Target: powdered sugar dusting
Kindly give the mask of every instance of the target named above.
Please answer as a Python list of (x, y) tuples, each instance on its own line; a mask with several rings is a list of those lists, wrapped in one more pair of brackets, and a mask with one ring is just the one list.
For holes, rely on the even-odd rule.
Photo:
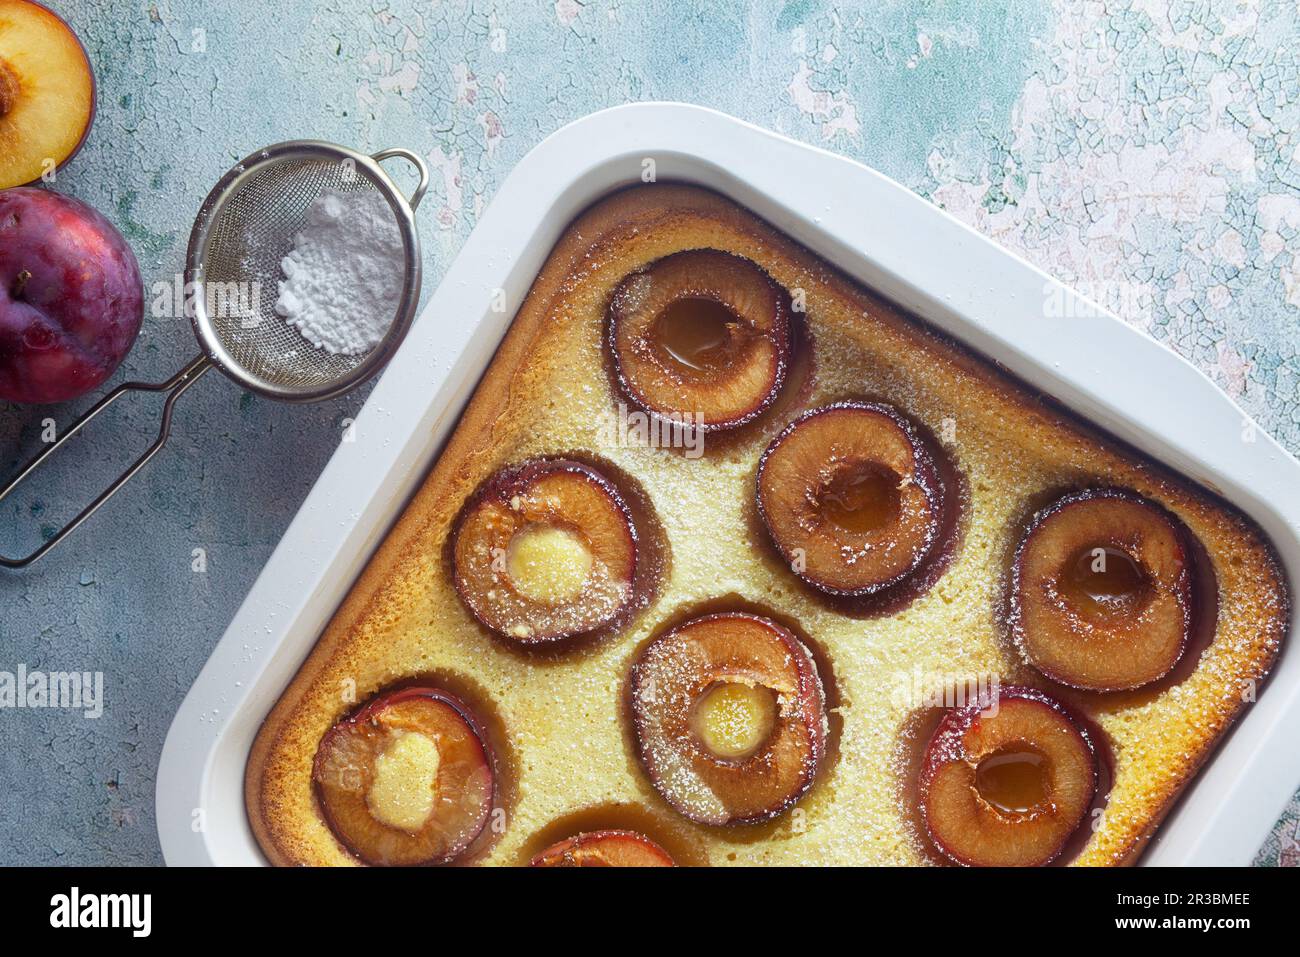
[(314, 345), (331, 354), (364, 355), (380, 342), (397, 312), (404, 271), (403, 246), (396, 219), (384, 196), (374, 189), (343, 193), (328, 191), (316, 198), (308, 212), (306, 227), (295, 236), (294, 247), (280, 264), (286, 279), (280, 282), (275, 311)]

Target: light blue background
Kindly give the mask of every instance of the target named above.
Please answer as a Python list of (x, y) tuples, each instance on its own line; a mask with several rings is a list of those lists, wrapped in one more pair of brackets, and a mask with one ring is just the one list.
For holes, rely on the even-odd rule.
[[(874, 165), (1069, 283), (1078, 284), (1198, 364), (1293, 452), (1300, 452), (1300, 34), (1295, 3), (1176, 2), (981, 0), (934, 2), (704, 4), (685, 2), (433, 3), (421, 0), (307, 2), (63, 0), (54, 4), (81, 34), (97, 71), (99, 112), (89, 142), (56, 184), (105, 212), (132, 241), (148, 285), (178, 273), (193, 213), (215, 179), (237, 159), (272, 141), (314, 136), (369, 150), (400, 144), (417, 150), (436, 166), (431, 193), (420, 213), (428, 296), (511, 165), (546, 134), (591, 110), (636, 99), (673, 99), (701, 103)], [(179, 702), (366, 394), (295, 408), (255, 398), (213, 374), (181, 401), (169, 449), (72, 541), (27, 573), (0, 575), (0, 667), (104, 671), (107, 711), (97, 721), (58, 711), (0, 711), (0, 862), (129, 864), (160, 862), (153, 818), (153, 778), (164, 733)], [(158, 406), (145, 400), (78, 442), (67, 463), (0, 508), (0, 539), (7, 554), (36, 541), (151, 438)], [(151, 319), (116, 380), (166, 378), (196, 351), (185, 321)], [(87, 402), (49, 408), (0, 407), (0, 464), (8, 471), (35, 450), (43, 417), (67, 423)], [(1260, 856), (1264, 863), (1298, 858), (1294, 805)], [(206, 549), (207, 572), (191, 571), (193, 549)]]

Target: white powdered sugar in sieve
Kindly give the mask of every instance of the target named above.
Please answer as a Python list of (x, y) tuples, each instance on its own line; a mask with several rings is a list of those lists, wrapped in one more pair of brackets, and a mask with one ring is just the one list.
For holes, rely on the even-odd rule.
[(394, 318), (402, 291), (404, 252), (397, 220), (382, 194), (374, 189), (357, 192), (323, 192), (309, 208), (306, 226), (294, 237), (294, 247), (281, 262), (283, 274), (275, 310), (313, 344), (331, 354), (360, 355), (370, 351), (382, 339)]

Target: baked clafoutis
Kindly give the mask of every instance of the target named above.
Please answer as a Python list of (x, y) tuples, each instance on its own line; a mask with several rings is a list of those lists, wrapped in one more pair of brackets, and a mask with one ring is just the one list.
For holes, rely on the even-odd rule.
[(1092, 426), (835, 270), (727, 198), (691, 186), (647, 183), (620, 191), (583, 213), (555, 245), (439, 459), (264, 722), (246, 766), (246, 804), (254, 833), (272, 864), (623, 866), (798, 864), (1113, 865), (1133, 862), (1230, 724), (1254, 701), (1285, 638), (1289, 588), (1268, 540), (1231, 505)]

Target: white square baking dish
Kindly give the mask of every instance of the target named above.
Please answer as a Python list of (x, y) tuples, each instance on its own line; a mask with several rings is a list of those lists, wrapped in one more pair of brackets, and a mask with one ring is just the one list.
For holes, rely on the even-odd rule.
[[(1212, 382), (1173, 352), (1084, 300), (903, 187), (862, 165), (703, 108), (678, 104), (636, 104), (596, 113), (559, 130), (531, 151), (507, 178), (357, 417), (354, 433), (334, 454), (183, 702), (166, 738), (156, 782), (157, 823), (164, 857), (171, 865), (253, 865), (265, 862), (246, 820), (243, 786), (245, 761), (256, 731), (444, 444), (513, 317), (490, 308), (500, 291), (519, 304), (561, 232), (585, 207), (620, 186), (639, 182), (651, 168), (656, 179), (694, 182), (730, 197), (839, 268), (1178, 472), (1216, 491), (1253, 518), (1274, 542), (1291, 583), (1300, 581), (1300, 464), (1266, 434), (1251, 434), (1245, 414)], [(1284, 647), (1268, 685), (1191, 784), (1142, 859), (1146, 865), (1249, 864), (1300, 778), (1300, 755), (1286, 731), (1300, 726), (1300, 656)]]

